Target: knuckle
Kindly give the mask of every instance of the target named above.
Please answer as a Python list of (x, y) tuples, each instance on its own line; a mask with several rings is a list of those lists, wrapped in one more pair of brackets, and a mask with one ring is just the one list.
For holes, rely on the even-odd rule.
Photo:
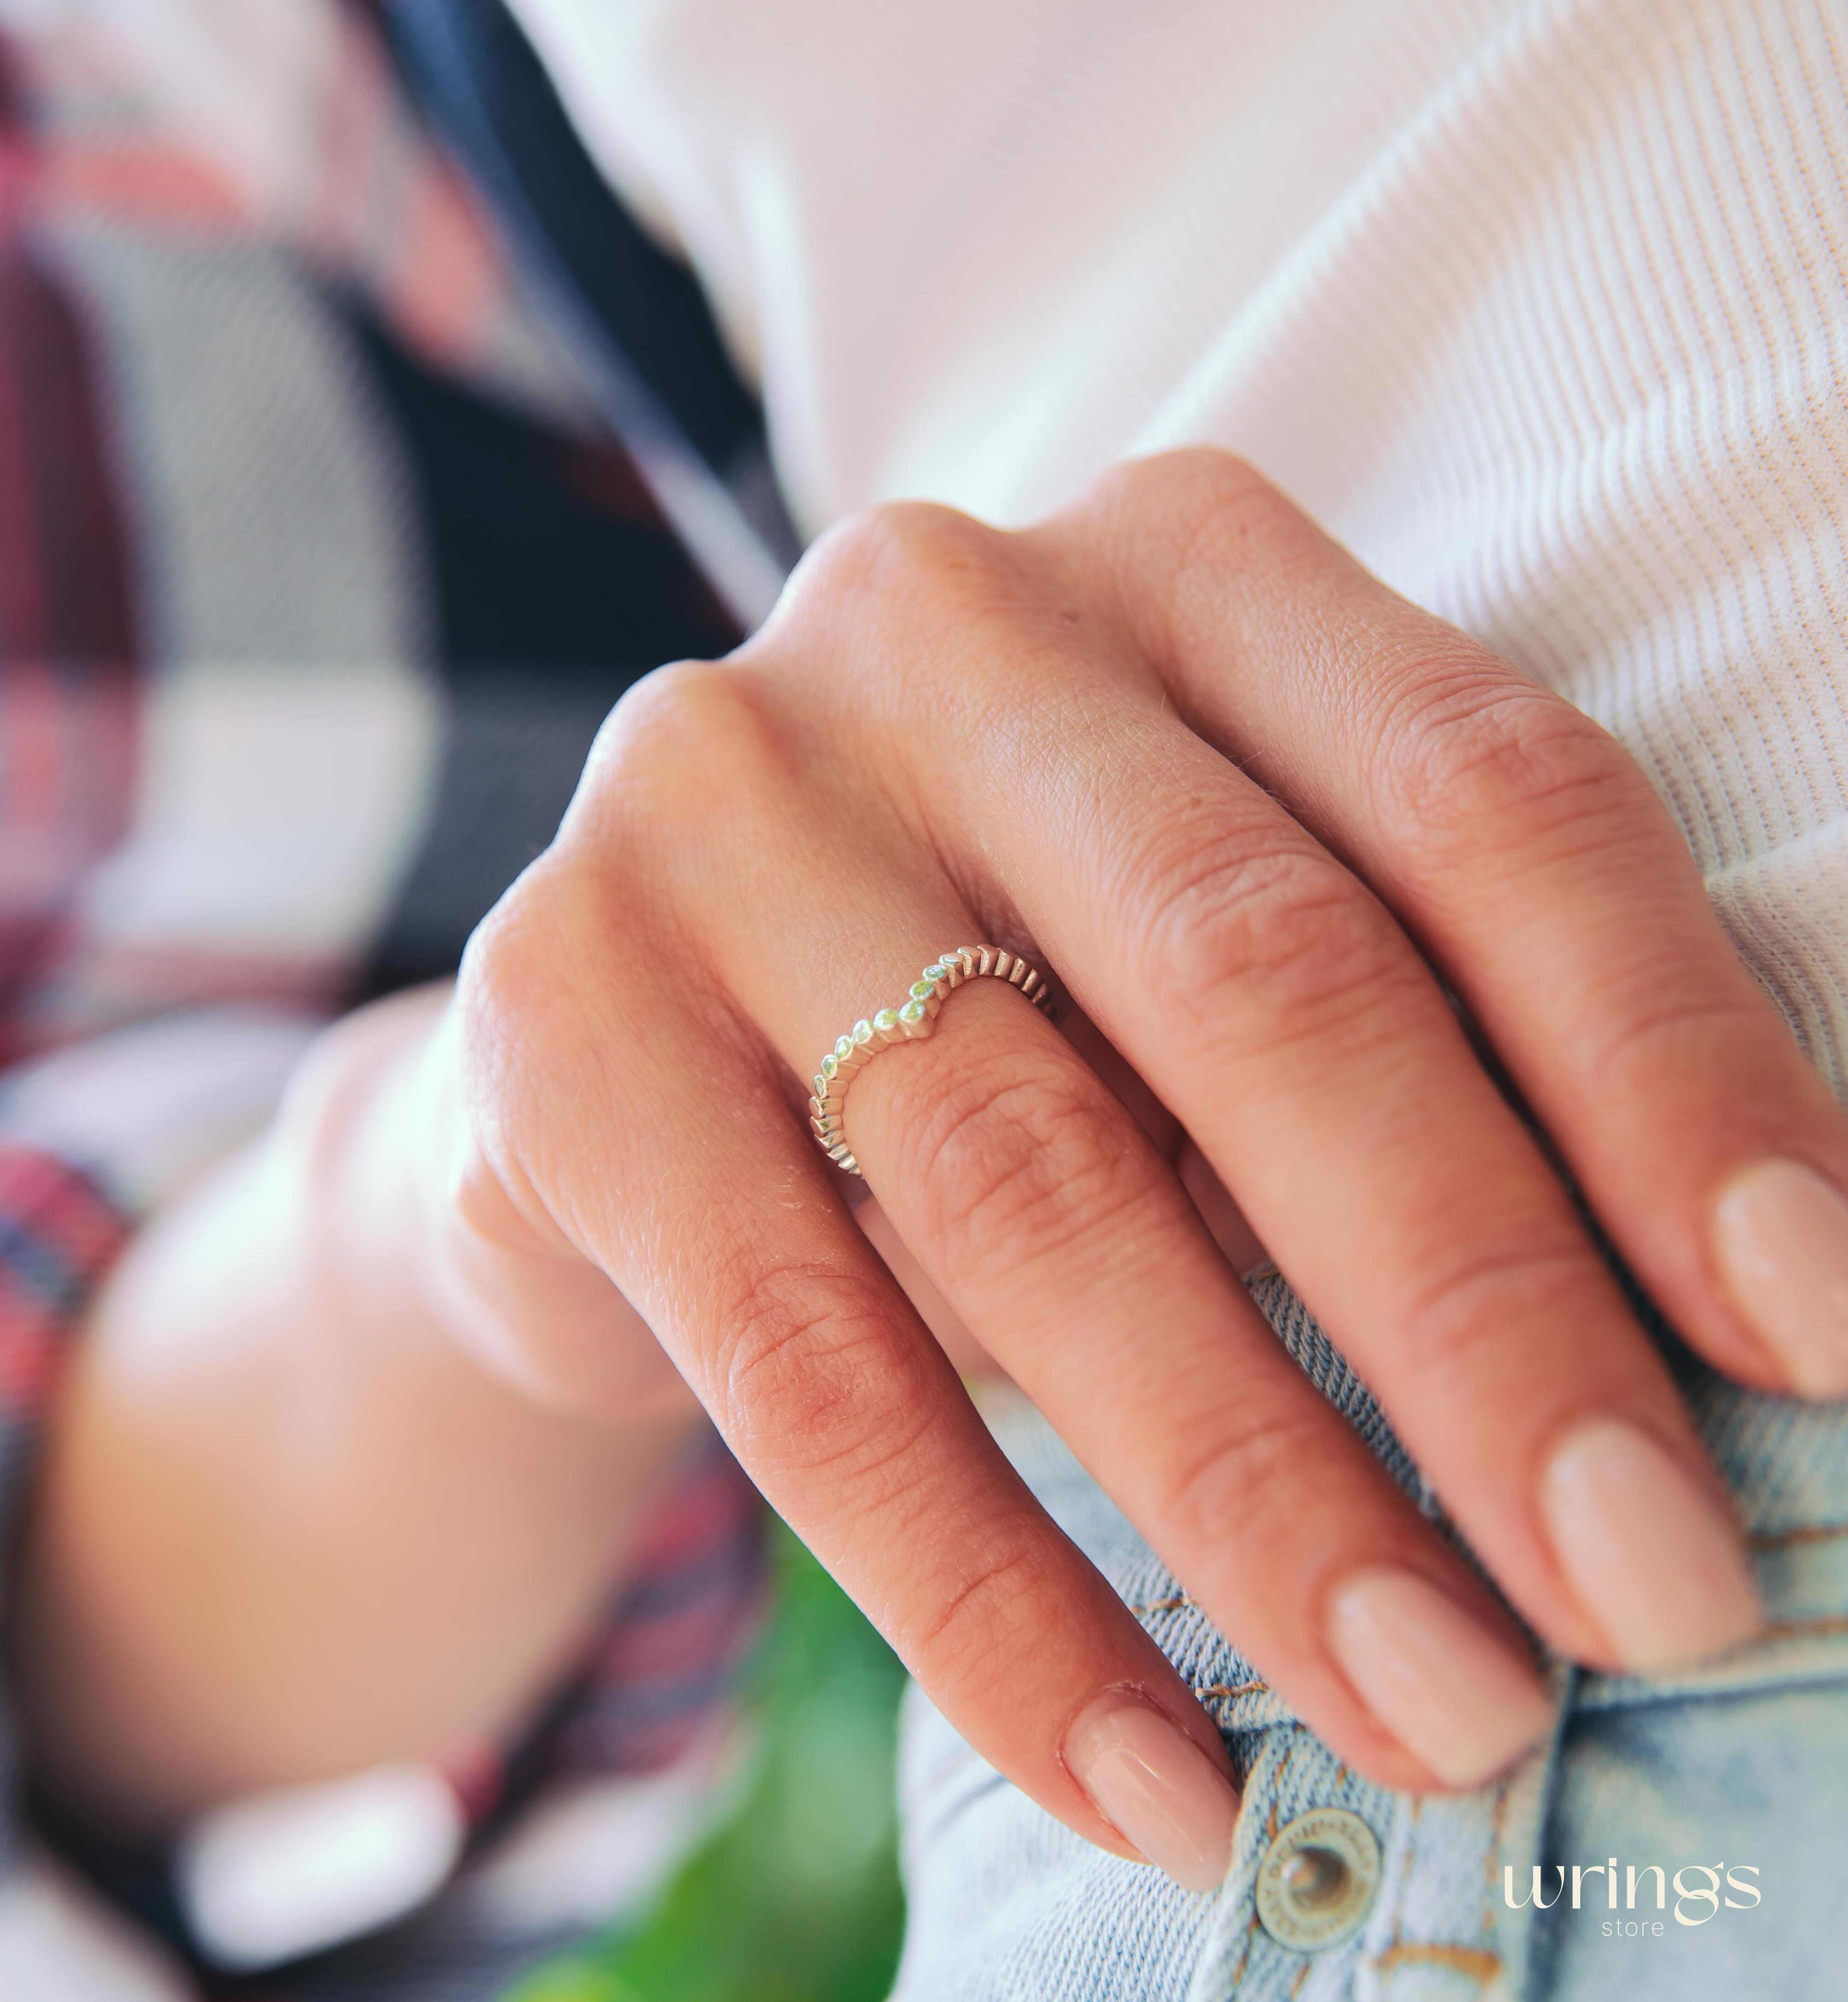
[(626, 825), (644, 834), (650, 852), (669, 854), (674, 845), (663, 833), (709, 821), (715, 802), (754, 799), (778, 780), (786, 763), (758, 676), (734, 664), (684, 661), (657, 669), (631, 687), (605, 719), (593, 746), (564, 831), (569, 839), (590, 821), (601, 832)]
[(996, 1526), (971, 1547), (965, 1537), (956, 1546), (960, 1563), (941, 1567), (929, 1579), (916, 1605), (893, 1620), (889, 1630), (908, 1664), (921, 1679), (938, 1690), (954, 1690), (965, 1704), (980, 1701), (985, 1691), (1004, 1683), (1017, 1669), (1021, 1652), (1043, 1647), (1047, 1617), (1043, 1556), (1030, 1536)]
[(458, 1158), (457, 1197), (481, 1194), (490, 1183), (522, 1188), (532, 1181), (526, 1157), (534, 1153), (551, 1094), (546, 1081), (570, 1067), (577, 1041), (560, 1016), (568, 998), (556, 971), (576, 921), (560, 873), (543, 857), (523, 873), (476, 929), (464, 950), (453, 1002), (459, 1052), (459, 1114), (465, 1147)]
[(544, 1048), (546, 1056), (568, 1029), (574, 1029), (584, 982), (567, 973), (595, 960), (606, 930), (601, 882), (556, 845), (527, 867), (478, 924), (465, 946), (457, 979), (456, 1003), (465, 1055), (472, 1064), (492, 1068)]
[(1672, 960), (1665, 964), (1646, 961), (1632, 978), (1605, 996), (1606, 1026), (1585, 1034), (1581, 1063), (1588, 1087), (1601, 1102), (1619, 1102), (1646, 1091), (1683, 1087), (1687, 1081), (1739, 1076), (1741, 1053), (1760, 1047), (1765, 1025), (1763, 1003), (1756, 991), (1741, 992), (1730, 982), (1723, 992), (1707, 981), (1691, 982), (1685, 963)]
[(1327, 1439), (1321, 1419), (1313, 1410), (1268, 1404), (1256, 1408), (1243, 1406), (1214, 1410), (1208, 1421), (1195, 1423), (1189, 1435), (1172, 1440), (1161, 1473), (1154, 1505), (1167, 1533), (1188, 1543), (1208, 1547), (1224, 1541), (1232, 1526), (1243, 1536), (1264, 1541), (1271, 1526), (1295, 1508), (1306, 1470), (1314, 1468), (1327, 1452)]
[(1401, 1397), (1413, 1401), (1429, 1386), (1441, 1386), (1446, 1397), (1473, 1383), (1506, 1397), (1512, 1341), (1525, 1353), (1535, 1326), (1570, 1327), (1583, 1324), (1591, 1288), (1603, 1294), (1609, 1282), (1589, 1245), (1557, 1233), (1511, 1243), (1477, 1243), (1464, 1255), (1452, 1259), (1414, 1290), (1396, 1317), (1393, 1361)]
[(1235, 989), (1260, 995), (1279, 1018), (1307, 1033), (1326, 1026), (1330, 1010), (1378, 1002), (1386, 985), (1403, 979), (1410, 961), (1396, 944), (1391, 922), (1334, 858), (1300, 840), (1254, 843), (1226, 833), (1196, 833), (1149, 865), (1141, 897), (1140, 959), (1149, 984), (1182, 1022), (1197, 1031), (1224, 1020), (1226, 996)]
[(1247, 519), (1255, 527), (1270, 519), (1272, 508), (1288, 506), (1278, 490), (1247, 462), (1234, 453), (1210, 445), (1191, 445), (1117, 462), (1097, 477), (1090, 490), (1105, 506), (1173, 511), (1187, 518)]
[(542, 864), (535, 864), (521, 875), (476, 926), (463, 950), (455, 993), (465, 1075), (497, 1078), (517, 1050), (547, 987), (542, 940), (556, 936), (549, 888)]
[(841, 607), (915, 609), (921, 602), (987, 584), (1000, 566), (1008, 540), (1002, 533), (953, 508), (925, 501), (883, 503), (850, 517), (826, 531), (804, 556), (787, 585), (778, 612), (786, 618), (821, 611), (834, 615)]
[(1374, 784), (1382, 818), (1424, 848), (1448, 853), (1466, 843), (1471, 853), (1530, 846), (1568, 835), (1588, 851), (1608, 840), (1613, 819), (1634, 813), (1646, 795), (1646, 780), (1613, 738), (1571, 704), (1467, 651), (1457, 661), (1425, 664), (1415, 692), (1381, 732)]
[(804, 555), (769, 621), (741, 655), (777, 681), (798, 675), (825, 712), (891, 737), (941, 728), (947, 678), (953, 678), (959, 712), (967, 717), (974, 702), (1007, 716), (1019, 675), (1013, 671), (1037, 632), (1044, 640), (1048, 631), (1044, 567), (1029, 556), (1027, 541), (936, 504), (905, 501), (873, 507), (832, 528)]
[(926, 1419), (929, 1401), (909, 1345), (894, 1343), (889, 1302), (876, 1279), (825, 1261), (755, 1261), (725, 1289), (716, 1324), (717, 1351), (709, 1372), (714, 1417), (749, 1465), (760, 1474), (851, 1478), (859, 1483), (877, 1481), (903, 1463)]
[(1217, 602), (1227, 576), (1289, 566), (1320, 547), (1320, 538), (1295, 504), (1247, 460), (1216, 448), (1194, 445), (1127, 462), (1107, 472), (1093, 490), (1093, 504), (1106, 518), (1119, 524), (1152, 574), (1171, 581), (1164, 596), (1169, 600)]
[(1107, 1224), (1121, 1222), (1127, 1209), (1151, 1193), (1153, 1170), (1124, 1119), (1112, 1118), (1096, 1084), (1076, 1076), (1069, 1063), (1027, 1060), (1016, 1048), (933, 1072), (908, 1114), (905, 1186), (919, 1205), (921, 1229), (960, 1270), (975, 1273), (1021, 1269), (1062, 1252)]
[(609, 1029), (649, 1003), (651, 989), (679, 971), (675, 942), (661, 928), (648, 898), (638, 890), (613, 911), (608, 877), (557, 845), (530, 864), (476, 928), (463, 954), (453, 999), (456, 1110), (466, 1134), (512, 1192), (529, 1191), (573, 1241), (583, 1242), (579, 1203), (598, 1204), (597, 1189), (642, 1171), (650, 1143), (646, 1132), (619, 1121), (603, 1128), (594, 1170), (587, 1173), (586, 1128), (577, 1108), (633, 1103), (645, 1050)]

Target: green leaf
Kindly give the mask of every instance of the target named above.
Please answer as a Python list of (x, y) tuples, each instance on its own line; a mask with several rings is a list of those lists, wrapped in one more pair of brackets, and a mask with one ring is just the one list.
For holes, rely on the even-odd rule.
[(884, 2002), (896, 1969), (904, 1913), (897, 1869), (893, 1779), (896, 1709), (904, 1672), (884, 1643), (791, 1533), (776, 1530), (777, 1602), (755, 1680), (762, 1735), (738, 1811), (689, 1859), (643, 1923), (585, 1948), (525, 1979), (507, 2002)]

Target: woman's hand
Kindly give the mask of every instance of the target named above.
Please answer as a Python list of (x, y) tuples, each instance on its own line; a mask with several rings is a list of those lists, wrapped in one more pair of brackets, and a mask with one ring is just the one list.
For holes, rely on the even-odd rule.
[[(1238, 1209), (1366, 1381), (1515, 1608), (1550, 1646), (1585, 1663), (1654, 1670), (1741, 1641), (1758, 1618), (1737, 1530), (1662, 1362), (1634, 1319), (1549, 1155), (1478, 1058), (1473, 1034), (1520, 1090), (1618, 1247), (1689, 1341), (1745, 1382), (1825, 1395), (1848, 1390), (1848, 1135), (1837, 1108), (1721, 934), (1677, 829), (1637, 769), (1604, 731), (1471, 641), (1387, 591), (1247, 468), (1204, 450), (1123, 467), (1065, 514), (1013, 535), (926, 506), (883, 508), (825, 537), (762, 632), (727, 662), (664, 669), (617, 707), (556, 844), (513, 888), (471, 947), (453, 1041), (466, 1133), (446, 1198), (455, 1233), (501, 1361), (568, 1404), (631, 1395), (634, 1350), (606, 1342), (608, 1281), (636, 1306), (763, 1490), (872, 1616), (953, 1724), (1007, 1777), (1089, 1838), (1204, 1884), (1224, 1866), (1233, 1800), (1218, 1735), (1151, 1640), (1034, 1502), (992, 1442), (943, 1352), (854, 1220), (849, 1181), (814, 1146), (804, 1109), (818, 1058), (948, 948), (992, 941), (1057, 972), (1122, 1086), (1000, 982), (978, 982), (950, 1001), (931, 1039), (884, 1052), (853, 1084), (846, 1130), (889, 1229), (951, 1313), (1023, 1388), (1206, 1611), (1341, 1756), (1383, 1783), (1411, 1790), (1482, 1781), (1546, 1728), (1549, 1704), (1515, 1625), (1282, 1352), (1233, 1269)], [(518, 1276), (543, 1268), (584, 1300), (563, 1310)]]

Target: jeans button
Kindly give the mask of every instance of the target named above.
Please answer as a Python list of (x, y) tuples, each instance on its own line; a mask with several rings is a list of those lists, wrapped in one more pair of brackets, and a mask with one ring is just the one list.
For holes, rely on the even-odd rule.
[(1257, 1877), (1256, 1902), (1259, 1920), (1272, 1939), (1287, 1950), (1317, 1952), (1346, 1938), (1360, 1926), (1373, 1903), (1380, 1878), (1380, 1852), (1372, 1831), (1358, 1816), (1341, 1808), (1313, 1809), (1281, 1829), (1263, 1860)]

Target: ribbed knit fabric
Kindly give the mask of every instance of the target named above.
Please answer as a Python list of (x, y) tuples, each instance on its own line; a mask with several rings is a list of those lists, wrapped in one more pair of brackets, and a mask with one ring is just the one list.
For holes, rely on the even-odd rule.
[(1047, 509), (1121, 454), (1192, 439), (1238, 448), (1292, 493), (1389, 581), (1567, 694), (1627, 743), (1679, 818), (1731, 934), (1840, 1095), (1848, 1097), (1848, 419), (1839, 381), (1848, 329), (1848, 9), (1829, 0), (1186, 0), (869, 8), (851, 0), (518, 0), (589, 144), (634, 204), (688, 249), (740, 353), (760, 368), (779, 462), (809, 528), (877, 497), (928, 495), (1008, 521)]

